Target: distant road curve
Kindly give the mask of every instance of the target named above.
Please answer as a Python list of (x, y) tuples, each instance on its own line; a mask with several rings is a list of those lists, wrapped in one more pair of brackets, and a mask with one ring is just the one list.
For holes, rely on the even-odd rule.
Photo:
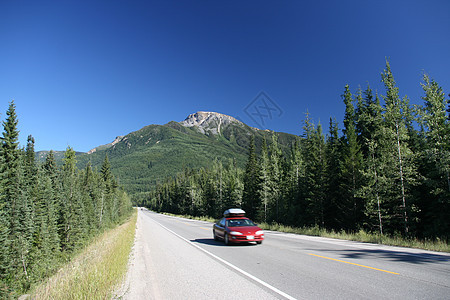
[(127, 277), (122, 288), (116, 296), (125, 299), (226, 299), (243, 297), (247, 299), (372, 299), (376, 298), (403, 299), (449, 299), (450, 291), (450, 254), (371, 244), (274, 232), (266, 232), (266, 239), (262, 245), (246, 245), (226, 246), (221, 242), (212, 240), (212, 223), (165, 216), (144, 209), (139, 210), (135, 243)]

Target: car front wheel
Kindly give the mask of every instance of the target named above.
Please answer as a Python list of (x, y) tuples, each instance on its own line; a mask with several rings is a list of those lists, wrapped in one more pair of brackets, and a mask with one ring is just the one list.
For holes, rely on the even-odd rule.
[(224, 237), (224, 241), (225, 245), (229, 245), (229, 238), (227, 233), (225, 233)]

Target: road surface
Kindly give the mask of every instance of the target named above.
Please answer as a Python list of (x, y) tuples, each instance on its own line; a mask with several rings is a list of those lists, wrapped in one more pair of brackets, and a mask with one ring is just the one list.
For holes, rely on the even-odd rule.
[(423, 250), (384, 246), (363, 243), (266, 231), (266, 239), (262, 245), (245, 245), (227, 246), (212, 239), (212, 223), (171, 217), (154, 213), (146, 210), (139, 210), (135, 243), (126, 280), (119, 295), (126, 299), (229, 299), (233, 298), (260, 299), (450, 299), (450, 254), (433, 252)]

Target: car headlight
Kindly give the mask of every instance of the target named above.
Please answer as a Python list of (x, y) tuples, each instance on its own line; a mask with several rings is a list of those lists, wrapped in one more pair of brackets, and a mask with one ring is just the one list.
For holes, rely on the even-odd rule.
[(243, 235), (241, 232), (231, 231), (230, 234), (233, 235)]
[(265, 233), (261, 230), (260, 230), (256, 232), (255, 235), (262, 235)]

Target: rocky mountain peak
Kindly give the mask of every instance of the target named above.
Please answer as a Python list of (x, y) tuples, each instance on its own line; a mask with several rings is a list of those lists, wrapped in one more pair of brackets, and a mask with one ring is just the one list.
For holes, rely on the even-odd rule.
[(243, 124), (242, 122), (230, 116), (223, 114), (215, 112), (208, 112), (200, 111), (189, 115), (184, 121), (180, 122), (181, 125), (187, 127), (192, 127), (196, 126), (200, 132), (204, 133), (209, 132), (216, 134), (220, 134), (222, 129), (227, 126), (233, 123), (239, 124)]

